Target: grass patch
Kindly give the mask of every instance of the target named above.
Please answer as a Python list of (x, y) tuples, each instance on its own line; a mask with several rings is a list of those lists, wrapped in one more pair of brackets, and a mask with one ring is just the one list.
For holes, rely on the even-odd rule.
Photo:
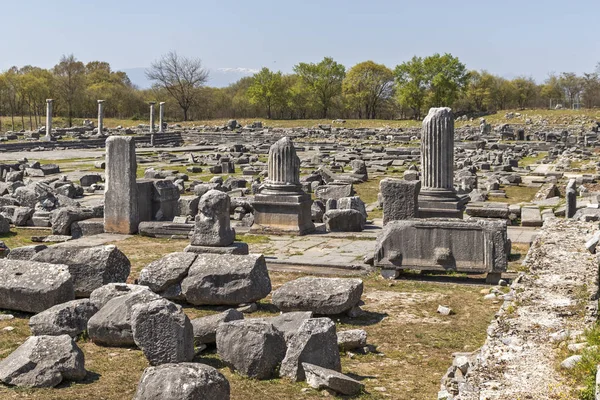
[(4, 234), (0, 234), (0, 238), (6, 245), (9, 249), (37, 244), (30, 239), (34, 236), (45, 236), (53, 234), (50, 229), (35, 229), (19, 228), (13, 227), (9, 233)]
[(236, 236), (235, 240), (244, 242), (248, 244), (263, 244), (270, 243), (271, 241), (270, 237), (266, 235), (244, 234), (240, 234), (242, 235), (236, 235)]
[[(588, 343), (589, 347), (585, 349), (581, 352), (582, 358), (581, 362), (576, 365), (573, 369), (564, 372), (572, 381), (572, 385), (574, 393), (580, 400), (595, 400), (595, 379), (598, 365), (600, 364), (600, 324), (596, 323), (592, 328), (588, 329), (584, 332), (584, 340)], [(559, 359), (562, 360), (572, 355), (565, 347), (559, 350)]]
[(532, 201), (539, 188), (518, 185), (508, 185), (503, 187), (506, 194), (506, 198), (501, 198), (489, 196), (489, 202), (498, 202), (512, 204), (527, 203)]
[[(483, 344), (486, 336), (486, 329), (498, 306), (484, 300), (479, 292), (483, 286), (399, 280), (392, 282), (373, 274), (364, 278), (363, 307), (364, 315), (355, 319), (339, 316), (333, 318), (339, 330), (360, 328), (367, 331), (369, 343), (376, 346), (378, 352), (366, 355), (342, 355), (342, 371), (362, 381), (367, 389), (358, 399), (378, 399), (382, 398), (428, 400), (436, 396), (441, 378), (452, 361), (452, 353), (460, 351), (473, 351)], [(0, 386), (0, 399), (69, 400), (90, 399), (119, 400), (133, 397), (141, 374), (148, 364), (139, 349), (100, 347), (82, 337), (78, 343), (85, 355), (86, 369), (91, 373), (83, 383), (67, 383), (56, 389), (18, 389)], [(244, 378), (232, 372), (221, 363), (214, 350), (209, 349), (194, 360), (209, 364), (219, 369), (230, 381), (232, 398), (253, 400), (316, 399), (324, 397), (320, 391), (310, 389), (303, 392), (307, 385), (283, 379), (256, 381)], [(131, 282), (139, 275), (139, 271), (148, 263), (174, 251), (181, 251), (190, 241), (182, 239), (161, 239), (136, 236), (113, 243), (130, 258), (132, 265)], [(0, 359), (4, 358), (30, 335), (28, 324), (29, 315), (15, 313), (15, 320), (0, 321)], [(280, 313), (271, 305), (270, 296), (258, 302), (259, 310), (246, 318), (273, 316)], [(186, 304), (184, 308), (190, 319), (222, 311), (224, 307), (192, 307)], [(270, 272), (273, 290), (303, 274)], [(439, 304), (449, 305), (456, 314), (449, 316), (441, 316), (435, 312)], [(252, 239), (263, 242), (269, 238), (262, 235), (240, 235), (239, 239)], [(20, 231), (8, 239), (26, 241), (27, 230)], [(11, 333), (1, 329), (7, 326), (16, 327)]]

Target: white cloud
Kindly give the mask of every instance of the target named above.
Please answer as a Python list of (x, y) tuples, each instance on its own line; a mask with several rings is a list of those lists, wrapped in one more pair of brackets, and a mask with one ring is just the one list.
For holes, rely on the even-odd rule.
[(259, 70), (257, 69), (241, 67), (237, 67), (233, 68), (218, 68), (217, 71), (218, 71), (226, 73), (237, 73), (249, 75), (255, 74), (259, 72)]

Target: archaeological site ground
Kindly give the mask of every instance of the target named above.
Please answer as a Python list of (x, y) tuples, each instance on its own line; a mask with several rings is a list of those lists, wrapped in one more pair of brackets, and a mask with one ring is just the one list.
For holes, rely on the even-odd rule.
[(104, 118), (104, 102), (98, 102), (98, 120), (76, 120), (70, 129), (61, 118), (52, 119), (53, 101), (48, 100), (44, 129), (3, 132), (0, 156), (0, 399), (307, 399), (320, 398), (395, 399), (596, 399), (600, 333), (597, 323), (598, 271), (597, 245), (600, 240), (599, 129), (600, 112), (575, 110), (523, 110), (490, 114), (481, 119), (454, 115), (450, 108), (431, 108), (422, 121), (342, 120), (220, 120), (166, 123), (162, 104), (152, 104), (150, 123)]

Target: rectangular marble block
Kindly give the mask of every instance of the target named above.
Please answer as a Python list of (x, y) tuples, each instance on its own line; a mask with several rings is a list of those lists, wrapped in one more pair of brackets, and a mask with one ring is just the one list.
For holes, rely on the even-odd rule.
[(257, 194), (252, 204), (255, 210), (255, 221), (250, 231), (263, 233), (303, 235), (312, 232), (315, 228), (311, 216), (311, 212), (312, 200), (310, 195), (302, 193), (295, 195), (285, 195)]
[(135, 149), (135, 142), (133, 137), (117, 136), (111, 136), (106, 141), (106, 174), (104, 218), (104, 226), (105, 232), (112, 233), (129, 234), (137, 232), (139, 222), (138, 205), (138, 194), (136, 182), (136, 173), (137, 167)]

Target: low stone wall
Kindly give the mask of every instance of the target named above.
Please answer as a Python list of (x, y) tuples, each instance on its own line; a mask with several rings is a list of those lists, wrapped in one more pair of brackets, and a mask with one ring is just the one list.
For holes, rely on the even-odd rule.
[(505, 302), (488, 328), (486, 342), (477, 352), (456, 354), (451, 367), (443, 378), (438, 399), (454, 400), (497, 399), (538, 399), (561, 398), (572, 391), (571, 382), (556, 367), (563, 361), (559, 357), (559, 347), (582, 342), (582, 332), (594, 323), (597, 317), (598, 274), (599, 260), (586, 249), (586, 243), (598, 230), (597, 224), (552, 218), (546, 222), (524, 261), (529, 270), (514, 280), (508, 293), (501, 296)]

